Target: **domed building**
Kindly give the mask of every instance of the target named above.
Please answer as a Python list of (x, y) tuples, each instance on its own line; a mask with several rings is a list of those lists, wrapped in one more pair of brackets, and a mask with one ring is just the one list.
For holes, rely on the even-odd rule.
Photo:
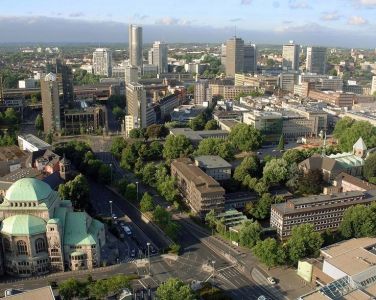
[(6, 193), (3, 201), (0, 205), (0, 231), (1, 247), (0, 252), (3, 263), (3, 272), (16, 276), (28, 276), (45, 274), (52, 270), (56, 271), (90, 269), (100, 265), (101, 259), (101, 248), (105, 242), (104, 224), (92, 218), (85, 212), (74, 212), (71, 201), (61, 199), (56, 191), (52, 190), (48, 184), (35, 178), (24, 178), (13, 183)]

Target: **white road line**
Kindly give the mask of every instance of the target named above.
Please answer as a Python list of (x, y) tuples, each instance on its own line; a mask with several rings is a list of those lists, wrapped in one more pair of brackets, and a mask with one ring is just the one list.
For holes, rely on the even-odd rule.
[(147, 286), (145, 286), (143, 282), (140, 280), (138, 280), (142, 286), (143, 286), (146, 290)]

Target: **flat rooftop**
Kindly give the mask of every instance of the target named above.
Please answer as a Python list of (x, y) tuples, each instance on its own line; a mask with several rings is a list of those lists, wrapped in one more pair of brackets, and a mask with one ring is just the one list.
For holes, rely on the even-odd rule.
[(209, 137), (213, 137), (214, 139), (217, 135), (218, 137), (227, 136), (229, 133), (225, 130), (211, 130), (193, 131), (192, 129), (188, 128), (172, 128), (169, 132), (175, 136), (179, 135), (183, 135), (187, 137), (189, 139), (193, 141), (200, 141), (205, 138)]
[(201, 155), (203, 156), (199, 156), (195, 157), (195, 162), (198, 167), (208, 169), (227, 168), (231, 168), (231, 164), (219, 156), (209, 155)]
[(15, 145), (11, 145), (13, 146), (4, 146), (0, 147), (0, 162), (3, 162), (16, 160), (24, 158), (28, 155), (27, 154), (21, 150)]
[(18, 136), (18, 139), (20, 139), (20, 138), (28, 142), (36, 147), (41, 150), (50, 148), (51, 146), (51, 145), (35, 136), (31, 134), (25, 134), (27, 135), (22, 135)]
[(45, 287), (39, 288), (23, 292), (23, 293), (18, 294), (6, 297), (4, 298), (6, 299), (19, 300), (53, 300), (55, 299), (51, 286), (47, 286)]
[(357, 248), (367, 248), (375, 244), (376, 244), (376, 238), (371, 238), (366, 237), (362, 238), (355, 238), (348, 240), (342, 241), (326, 247), (320, 250), (322, 255), (326, 257), (333, 257), (339, 255)]

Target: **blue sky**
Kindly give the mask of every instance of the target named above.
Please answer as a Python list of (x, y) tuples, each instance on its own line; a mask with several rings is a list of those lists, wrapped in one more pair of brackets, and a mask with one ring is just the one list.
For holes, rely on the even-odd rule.
[[(223, 32), (218, 38), (234, 32), (235, 25), (240, 36), (242, 32), (248, 37), (252, 39), (251, 31), (256, 40), (263, 36), (255, 33), (270, 34), (270, 44), (279, 36), (284, 39), (288, 36), (301, 38), (310, 42), (304, 34), (312, 36), (312, 42), (321, 43), (316, 39), (321, 35), (323, 44), (330, 42), (324, 36), (336, 31), (344, 40), (344, 44), (352, 41), (360, 46), (376, 47), (376, 0), (218, 0), (165, 0), (161, 1), (143, 0), (105, 0), (74, 0), (31, 0), (0, 0), (0, 25), (9, 26), (10, 23), (17, 23), (20, 27), (24, 22), (25, 30), (31, 30), (38, 22), (49, 19), (64, 23), (79, 24), (83, 26), (102, 24), (107, 26), (111, 23), (133, 23), (142, 24), (149, 28), (153, 26), (166, 29), (166, 35), (170, 34), (173, 29), (184, 29), (185, 38), (195, 42), (195, 33), (198, 29), (210, 32)], [(77, 34), (73, 31), (71, 35), (74, 41)], [(192, 34), (187, 36), (188, 29), (192, 29)], [(40, 35), (34, 38), (44, 39)], [(9, 41), (9, 34), (4, 37)], [(16, 30), (13, 35), (19, 35)], [(268, 42), (267, 38), (261, 41)], [(177, 33), (172, 36), (179, 37)], [(18, 38), (13, 36), (14, 41)], [(0, 29), (0, 38), (2, 34)]]

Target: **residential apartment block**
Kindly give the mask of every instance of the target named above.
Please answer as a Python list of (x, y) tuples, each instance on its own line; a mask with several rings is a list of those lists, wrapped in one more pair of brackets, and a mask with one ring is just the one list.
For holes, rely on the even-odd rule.
[(213, 209), (218, 213), (224, 211), (224, 197), (225, 191), (218, 182), (208, 175), (197, 166), (196, 166), (194, 162), (188, 158), (180, 158), (175, 160), (171, 164), (171, 174), (177, 181), (178, 189), (193, 211), (197, 213), (200, 217), (204, 217), (206, 213)]
[(353, 105), (356, 98), (355, 94), (351, 93), (334, 92), (330, 91), (325, 91), (311, 90), (310, 89), (308, 97), (312, 99), (317, 101), (326, 102), (326, 103), (340, 107), (344, 107), (351, 108)]

